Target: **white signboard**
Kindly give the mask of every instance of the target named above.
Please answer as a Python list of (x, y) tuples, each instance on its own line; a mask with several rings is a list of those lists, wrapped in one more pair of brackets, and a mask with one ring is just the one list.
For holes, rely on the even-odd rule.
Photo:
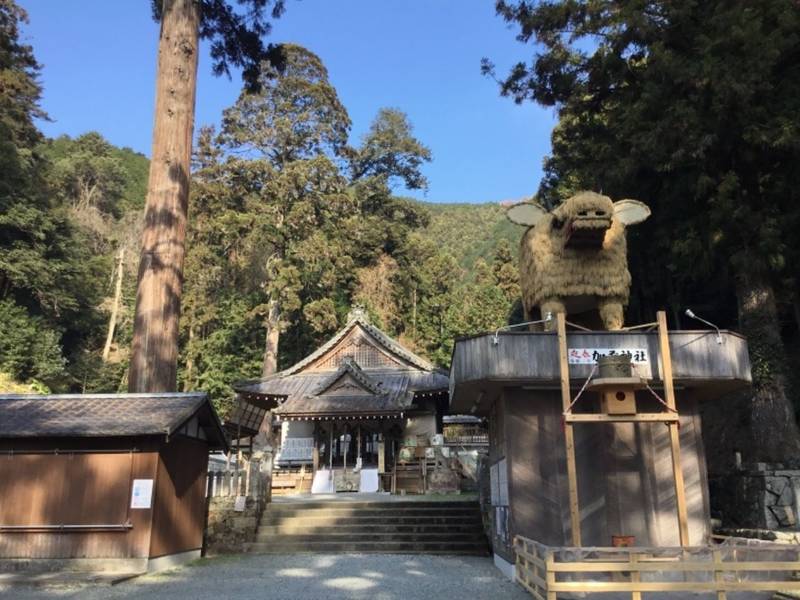
[(246, 496), (236, 496), (234, 503), (234, 511), (239, 512), (243, 512), (246, 507)]
[(134, 479), (132, 488), (131, 507), (133, 509), (150, 509), (152, 504), (153, 479)]
[(571, 348), (568, 351), (568, 358), (569, 364), (594, 364), (600, 356), (626, 355), (630, 356), (632, 364), (645, 364), (649, 362), (648, 349), (638, 348)]

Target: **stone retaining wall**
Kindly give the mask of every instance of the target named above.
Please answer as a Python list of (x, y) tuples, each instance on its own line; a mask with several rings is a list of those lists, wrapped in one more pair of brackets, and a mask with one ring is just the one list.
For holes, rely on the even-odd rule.
[(260, 517), (264, 507), (262, 502), (255, 498), (245, 498), (245, 506), (243, 511), (235, 511), (236, 497), (218, 497), (208, 499), (209, 503), (205, 548), (207, 555), (212, 555), (243, 552), (247, 544), (254, 541)]
[[(271, 449), (267, 448), (254, 452), (250, 460), (249, 481), (245, 487), (248, 493), (246, 497), (231, 495), (208, 497), (207, 521), (204, 540), (204, 554), (209, 555), (244, 552), (248, 544), (254, 541), (260, 519), (267, 505), (271, 500), (270, 485), (271, 487), (272, 457)], [(237, 507), (237, 499), (245, 504)]]
[(718, 513), (721, 518), (723, 526), (727, 528), (744, 528), (770, 530), (800, 530), (799, 521), (800, 470), (785, 469), (779, 464), (757, 463), (743, 466), (740, 470), (710, 480), (711, 495), (714, 512)]

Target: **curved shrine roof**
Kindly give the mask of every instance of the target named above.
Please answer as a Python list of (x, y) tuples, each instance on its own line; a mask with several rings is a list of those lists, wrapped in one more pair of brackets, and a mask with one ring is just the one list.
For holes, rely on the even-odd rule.
[(339, 332), (312, 354), (288, 369), (266, 378), (235, 383), (233, 389), (246, 398), (278, 397), (279, 406), (273, 412), (284, 417), (314, 418), (353, 415), (378, 417), (385, 416), (396, 416), (412, 407), (416, 396), (420, 394), (446, 394), (449, 386), (448, 374), (405, 348), (366, 320), (363, 316), (357, 315)]

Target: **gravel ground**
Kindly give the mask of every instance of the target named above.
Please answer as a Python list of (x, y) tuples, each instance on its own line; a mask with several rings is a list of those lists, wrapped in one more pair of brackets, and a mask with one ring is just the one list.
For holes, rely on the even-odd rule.
[(104, 585), (0, 588), (0, 599), (28, 600), (42, 598), (79, 600), (185, 598), (195, 600), (220, 600), (233, 597), (276, 600), (368, 599), (373, 600), (506, 600), (528, 600), (529, 596), (523, 589), (505, 578), (493, 565), (491, 559), (482, 557), (342, 554), (338, 555), (250, 555), (227, 556), (198, 561), (186, 567), (139, 578), (113, 586)]

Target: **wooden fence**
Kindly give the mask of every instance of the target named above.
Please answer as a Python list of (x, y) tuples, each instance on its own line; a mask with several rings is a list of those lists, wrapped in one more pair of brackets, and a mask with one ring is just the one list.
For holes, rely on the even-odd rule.
[(718, 600), (727, 600), (727, 592), (750, 591), (800, 591), (800, 581), (794, 579), (800, 568), (800, 546), (771, 544), (738, 546), (731, 544), (706, 547), (664, 548), (633, 547), (629, 548), (553, 548), (517, 535), (514, 540), (516, 556), (516, 580), (538, 600), (556, 600), (558, 593), (630, 593), (631, 600), (641, 600), (646, 592), (716, 592)]

